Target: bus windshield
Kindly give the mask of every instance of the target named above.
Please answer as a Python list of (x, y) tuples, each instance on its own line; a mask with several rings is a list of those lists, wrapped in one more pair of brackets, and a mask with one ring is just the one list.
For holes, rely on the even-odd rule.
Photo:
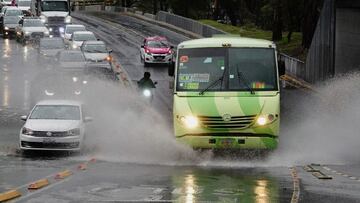
[(190, 49), (180, 49), (178, 56), (178, 65), (176, 89), (178, 91), (225, 91), (273, 91), (278, 90), (277, 75), (275, 61), (275, 50), (272, 48), (192, 48)]

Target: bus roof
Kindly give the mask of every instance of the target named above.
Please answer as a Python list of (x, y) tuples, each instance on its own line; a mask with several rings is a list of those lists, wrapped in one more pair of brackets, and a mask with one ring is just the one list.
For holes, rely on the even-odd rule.
[(185, 41), (178, 45), (179, 48), (197, 48), (216, 47), (248, 47), (269, 48), (276, 48), (276, 45), (271, 41), (267, 40), (248, 38), (235, 36), (228, 36), (224, 35), (226, 36), (215, 36), (211, 38), (205, 38), (186, 41)]

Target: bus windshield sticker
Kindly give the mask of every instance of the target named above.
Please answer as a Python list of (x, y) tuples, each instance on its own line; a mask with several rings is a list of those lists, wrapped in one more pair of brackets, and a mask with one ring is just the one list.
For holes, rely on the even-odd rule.
[(203, 63), (205, 64), (210, 63), (212, 63), (212, 58), (211, 57), (207, 57), (204, 61)]
[(199, 89), (199, 83), (187, 83), (185, 88), (188, 89)]
[(180, 61), (181, 63), (185, 63), (189, 61), (189, 57), (185, 55), (180, 57)]
[(210, 74), (208, 73), (194, 73), (192, 74), (180, 74), (179, 77), (179, 81), (187, 83), (196, 82), (200, 83), (201, 82), (205, 83), (209, 82), (210, 78)]
[(251, 88), (260, 89), (266, 88), (266, 87), (264, 82), (253, 82), (251, 86), (253, 87)]

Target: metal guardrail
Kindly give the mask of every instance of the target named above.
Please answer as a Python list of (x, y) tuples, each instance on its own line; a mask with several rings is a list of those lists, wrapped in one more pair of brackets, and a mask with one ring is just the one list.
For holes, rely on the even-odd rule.
[(226, 34), (226, 32), (217, 29), (211, 26), (203, 24), (195, 20), (187, 18), (177, 15), (162, 11), (159, 11), (156, 15), (156, 20), (164, 22), (178, 27), (186, 30), (200, 35), (204, 37), (210, 37), (215, 34)]
[(286, 74), (288, 74), (301, 79), (305, 80), (306, 69), (305, 68), (305, 64), (304, 62), (300, 60), (287, 55), (283, 53), (280, 53), (280, 60), (285, 62), (285, 70)]

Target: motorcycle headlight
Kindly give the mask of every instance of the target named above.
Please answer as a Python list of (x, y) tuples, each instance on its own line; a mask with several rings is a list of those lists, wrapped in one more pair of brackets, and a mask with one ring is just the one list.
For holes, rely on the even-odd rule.
[(65, 23), (71, 23), (72, 18), (70, 17), (72, 16), (67, 16), (65, 19)]
[(198, 126), (199, 125), (199, 121), (197, 117), (193, 116), (182, 116), (180, 119), (181, 122), (188, 128), (194, 128)]
[(107, 60), (109, 62), (111, 62), (111, 56), (108, 56), (104, 59)]
[(146, 88), (143, 92), (143, 95), (146, 97), (150, 97), (151, 95), (151, 91), (147, 89)]
[(274, 122), (276, 118), (277, 117), (272, 114), (268, 114), (266, 115), (260, 115), (256, 120), (256, 124), (259, 126), (264, 126), (269, 124), (273, 122), (273, 120)]
[(76, 136), (80, 135), (80, 128), (74, 128), (76, 129), (69, 130), (68, 133), (69, 136)]
[(33, 130), (32, 130), (28, 128), (23, 127), (22, 130), (22, 134), (29, 135), (33, 135)]

